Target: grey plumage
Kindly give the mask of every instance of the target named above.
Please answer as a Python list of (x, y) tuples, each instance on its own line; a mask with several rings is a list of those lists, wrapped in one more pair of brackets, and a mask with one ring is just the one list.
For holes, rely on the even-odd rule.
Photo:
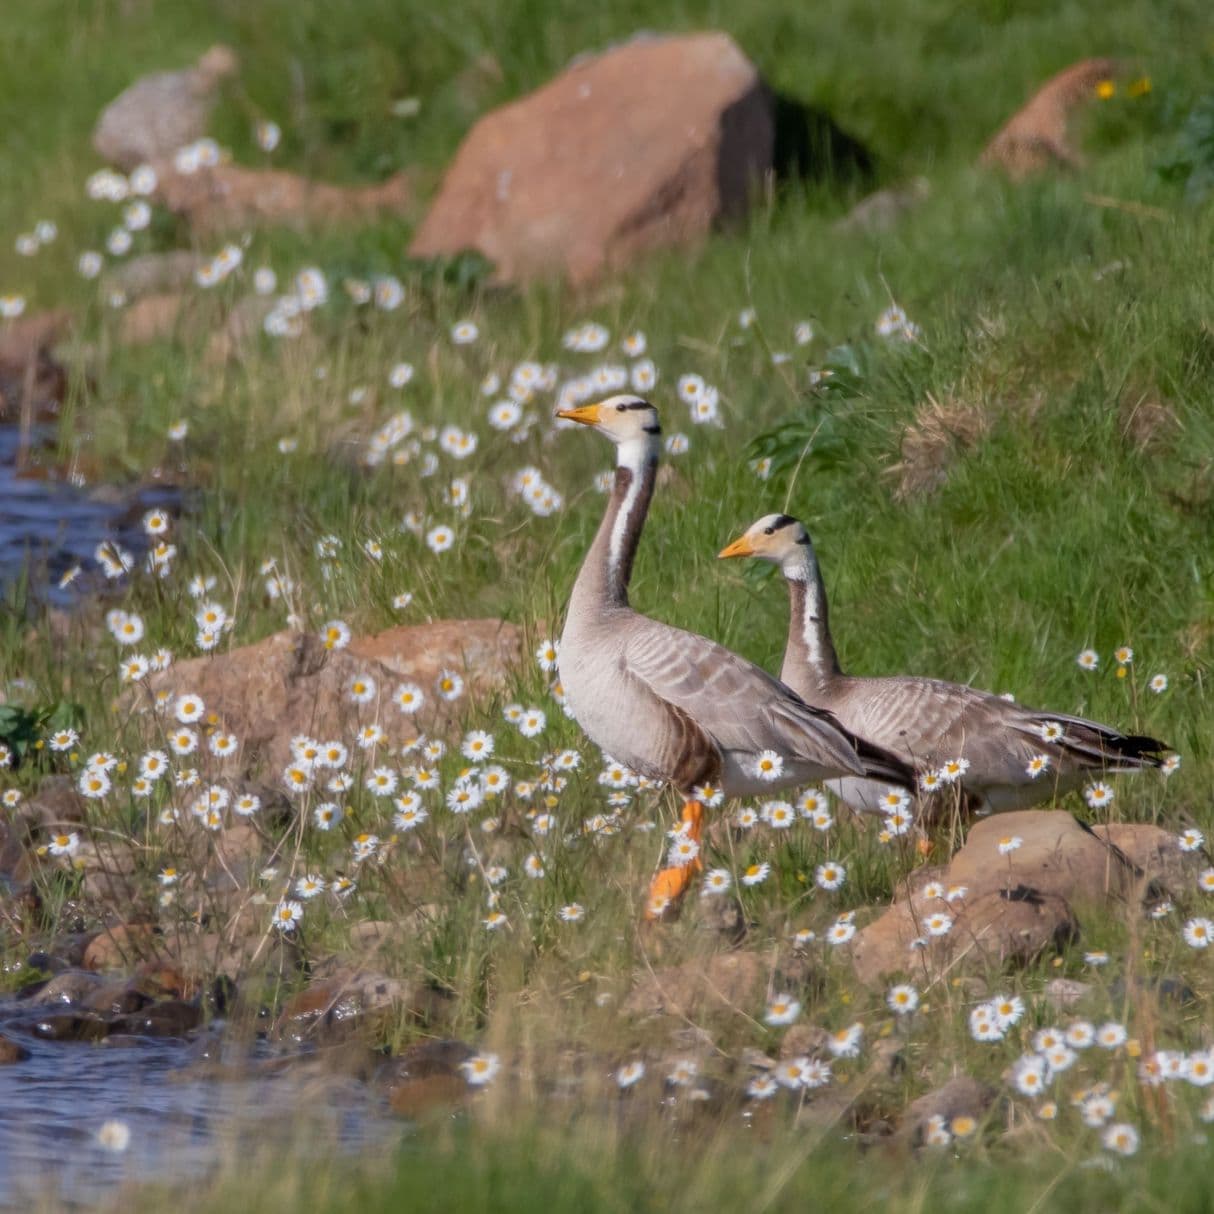
[[(890, 750), (922, 770), (933, 770), (956, 758), (969, 762), (960, 783), (975, 809), (1000, 810), (1027, 806), (1071, 790), (1093, 776), (1158, 767), (1167, 745), (1150, 737), (1125, 734), (1115, 728), (1080, 717), (1029, 708), (968, 686), (919, 676), (857, 677), (841, 671), (830, 630), (826, 593), (811, 540), (803, 525), (785, 515), (769, 515), (755, 524), (721, 555), (752, 555), (780, 564), (790, 593), (790, 626), (780, 678), (809, 702), (831, 710), (846, 727), (875, 744)], [(862, 783), (846, 782), (840, 790), (845, 799), (861, 808), (874, 808), (876, 791)], [(1047, 760), (1035, 776), (1029, 765)]]
[[(810, 707), (778, 680), (711, 640), (639, 614), (627, 602), (628, 575), (653, 488), (659, 447), (656, 411), (630, 396), (566, 414), (606, 432), (620, 448), (617, 475), (606, 513), (580, 571), (571, 596), (559, 657), (560, 678), (575, 718), (590, 737), (618, 761), (649, 777), (670, 781), (687, 796), (698, 784), (716, 784), (729, 796), (747, 795), (843, 774), (905, 784), (914, 776), (898, 759), (857, 741), (828, 711)], [(756, 772), (756, 760), (763, 751), (776, 752), (784, 766), (778, 779), (764, 780)]]

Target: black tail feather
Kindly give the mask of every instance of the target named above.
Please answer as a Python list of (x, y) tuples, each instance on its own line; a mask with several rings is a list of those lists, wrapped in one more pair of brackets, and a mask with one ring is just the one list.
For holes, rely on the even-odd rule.
[(883, 780), (914, 793), (917, 788), (917, 776), (914, 768), (894, 753), (853, 734), (856, 753), (864, 762), (866, 776), (875, 779)]

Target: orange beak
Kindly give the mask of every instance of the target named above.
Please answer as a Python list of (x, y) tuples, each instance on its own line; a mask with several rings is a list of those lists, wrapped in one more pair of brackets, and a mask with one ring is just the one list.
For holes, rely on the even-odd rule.
[(596, 404), (590, 404), (571, 409), (563, 409), (558, 411), (556, 417), (574, 421), (584, 425), (595, 425), (599, 423), (600, 405)]
[(748, 537), (744, 534), (721, 550), (718, 554), (718, 559), (752, 556), (756, 553)]

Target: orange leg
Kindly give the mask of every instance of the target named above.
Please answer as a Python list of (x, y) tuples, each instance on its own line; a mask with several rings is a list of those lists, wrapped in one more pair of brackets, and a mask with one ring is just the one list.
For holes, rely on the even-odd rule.
[[(676, 911), (683, 896), (703, 867), (698, 856), (688, 864), (663, 868), (653, 879), (649, 891), (644, 916), (647, 921), (657, 921)], [(703, 817), (703, 806), (697, 799), (685, 802), (682, 813), (681, 834), (699, 844), (701, 840)]]

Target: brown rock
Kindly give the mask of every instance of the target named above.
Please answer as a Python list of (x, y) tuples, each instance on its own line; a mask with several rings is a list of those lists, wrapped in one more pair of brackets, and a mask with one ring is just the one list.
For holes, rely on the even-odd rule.
[(67, 391), (67, 373), (53, 355), (51, 347), (67, 333), (72, 321), (70, 312), (59, 310), (32, 314), (0, 325), (0, 422), (15, 421), (27, 412), (36, 420), (52, 420), (56, 415)]
[(73, 323), (72, 314), (65, 309), (28, 314), (15, 320), (6, 322), (0, 329), (0, 366), (23, 368), (41, 352), (47, 351), (67, 334)]
[(736, 951), (716, 954), (707, 958), (643, 973), (623, 1003), (623, 1011), (633, 1015), (667, 1014), (693, 1016), (709, 1010), (740, 1009), (751, 1015), (762, 999), (770, 968), (760, 957), (750, 952)]
[(745, 215), (752, 190), (772, 168), (774, 129), (771, 101), (754, 67), (727, 35), (712, 32), (670, 37), (642, 37), (577, 62), (539, 90), (485, 116), (464, 140), (409, 251), (416, 256), (436, 256), (475, 248), (494, 262), (499, 281), (559, 276), (581, 285), (653, 248), (699, 241), (720, 221)]
[(0, 1034), (0, 1065), (9, 1065), (28, 1060), (31, 1055), (28, 1050), (10, 1037)]
[(130, 300), (136, 300), (145, 296), (179, 292), (194, 285), (196, 271), (208, 262), (201, 254), (188, 250), (181, 249), (164, 252), (151, 252), (134, 257), (108, 271), (104, 278), (105, 294), (120, 293)]
[(264, 321), (275, 306), (275, 298), (270, 296), (250, 295), (239, 300), (225, 318), (223, 326), (212, 334), (207, 344), (206, 361), (212, 365), (225, 363), (239, 354), (262, 333)]
[(910, 904), (900, 901), (858, 933), (851, 944), (853, 965), (860, 981), (876, 986), (899, 974), (928, 972), (937, 975), (961, 965), (998, 968), (1008, 963), (1027, 964), (1049, 946), (1061, 947), (1078, 937), (1078, 925), (1067, 902), (1057, 895), (1039, 892), (1022, 886), (1011, 890), (996, 889), (970, 893), (963, 906), (954, 903), (950, 908), (956, 919), (947, 935), (929, 941), (924, 948), (913, 948), (914, 942), (925, 940), (921, 911), (915, 912)]
[(29, 1031), (39, 1038), (55, 1041), (96, 1041), (105, 1037), (109, 1030), (108, 1022), (102, 1017), (93, 1013), (61, 1011), (49, 1011), (28, 1023)]
[(0, 821), (0, 874), (6, 877), (10, 885), (15, 883), (14, 879), (21, 875), (19, 879), (23, 882), (28, 879), (28, 867), (26, 844), (26, 831), (22, 823), (14, 821)]
[(205, 135), (220, 81), (236, 71), (237, 62), (233, 52), (225, 46), (215, 46), (202, 55), (195, 67), (178, 71), (154, 73), (137, 80), (104, 109), (93, 131), (93, 147), (102, 158), (128, 171), (141, 164), (171, 155), (179, 149)]
[(992, 1104), (996, 1094), (993, 1088), (967, 1075), (957, 1075), (941, 1087), (913, 1101), (907, 1110), (898, 1131), (898, 1137), (912, 1147), (921, 1146), (928, 1123), (934, 1117), (941, 1117), (947, 1128), (955, 1118), (962, 1117), (980, 1121)]
[(313, 982), (283, 1005), (276, 1027), (278, 1037), (300, 1041), (348, 1036), (356, 1031), (371, 1032), (396, 1010), (415, 1005), (414, 991), (405, 982), (376, 973), (348, 970), (333, 977)]
[(368, 221), (384, 214), (404, 214), (412, 204), (413, 190), (409, 174), (402, 172), (376, 185), (348, 187), (318, 182), (282, 170), (252, 169), (225, 163), (184, 174), (176, 171), (170, 161), (156, 164), (158, 182), (155, 197), (168, 210), (186, 219), (195, 233), (206, 234), (261, 225), (300, 226)]
[(786, 1031), (780, 1043), (778, 1055), (781, 1059), (793, 1058), (806, 1055), (824, 1059), (832, 1057), (829, 1048), (831, 1034), (819, 1026), (808, 1024), (795, 1024)]
[(846, 233), (858, 232), (870, 234), (890, 231), (903, 216), (920, 205), (930, 194), (930, 182), (919, 176), (903, 186), (883, 189), (868, 195), (855, 204), (844, 217), (835, 223), (835, 230)]
[(145, 1007), (150, 1001), (149, 997), (141, 991), (137, 985), (124, 981), (102, 983), (85, 995), (81, 1001), (83, 1008), (108, 1016), (118, 1016), (136, 1012)]
[(400, 1115), (415, 1118), (434, 1111), (445, 1111), (464, 1102), (469, 1097), (469, 1086), (460, 1068), (461, 1064), (474, 1055), (475, 1051), (463, 1042), (451, 1040), (436, 1040), (411, 1045), (386, 1065), (378, 1078), (386, 1084), (390, 1106)]
[[(1045, 810), (1026, 810), (995, 815), (975, 824), (949, 866), (949, 883), (966, 885), (974, 892), (993, 888), (1012, 889), (1021, 886), (1067, 899), (1071, 904), (1106, 904), (1110, 897), (1120, 899), (1130, 895), (1136, 876), (1123, 854), (1068, 812)], [(1021, 838), (1020, 847), (1004, 856), (999, 853), (999, 840), (1013, 836)]]
[[(291, 761), (290, 738), (302, 732), (320, 740), (350, 738), (363, 720), (374, 719), (374, 705), (358, 709), (344, 692), (355, 675), (369, 674), (376, 680), (380, 693), (379, 719), (387, 728), (411, 737), (417, 729), (431, 730), (455, 723), (466, 699), (447, 705), (434, 694), (434, 684), (441, 670), (451, 668), (465, 677), (468, 694), (476, 695), (501, 682), (521, 656), (521, 634), (515, 626), (500, 620), (470, 620), (392, 629), (378, 636), (354, 640), (346, 650), (327, 650), (315, 635), (284, 632), (227, 653), (179, 662), (153, 679), (152, 690), (193, 691), (242, 741), (248, 766), (262, 758), (275, 776)], [(414, 718), (403, 718), (390, 699), (396, 684), (406, 679), (418, 682), (426, 694), (424, 709)]]
[(1067, 978), (1055, 978), (1047, 982), (1043, 989), (1044, 998), (1053, 1007), (1059, 1010), (1069, 1010), (1077, 1006), (1095, 988), (1090, 984)]
[(74, 969), (69, 969), (55, 975), (30, 998), (30, 1002), (36, 1004), (81, 1004), (103, 984), (103, 979), (93, 972)]
[(96, 840), (86, 838), (81, 841), (73, 859), (76, 869), (84, 874), (80, 895), (86, 903), (97, 904), (105, 910), (119, 914), (128, 913), (137, 888), (135, 851), (130, 843), (103, 835)]
[(83, 963), (85, 968), (96, 972), (133, 970), (139, 961), (148, 959), (157, 954), (159, 943), (154, 927), (149, 924), (119, 924), (105, 929), (92, 940), (85, 950)]
[[(243, 822), (233, 822), (214, 838), (213, 862), (207, 867), (208, 886), (247, 890), (253, 877), (263, 866), (265, 840), (255, 827)], [(254, 922), (250, 927), (255, 932), (264, 927), (264, 923)], [(267, 803), (263, 796), (263, 813)]]
[(119, 340), (126, 345), (141, 345), (173, 337), (178, 331), (187, 297), (179, 293), (151, 294), (137, 300), (123, 311), (119, 328)]
[(1071, 142), (1069, 135), (1070, 120), (1075, 110), (1085, 102), (1095, 98), (1097, 85), (1119, 74), (1119, 64), (1114, 60), (1105, 58), (1086, 59), (1070, 66), (1047, 81), (993, 138), (982, 154), (981, 163), (1003, 169), (1013, 180), (1050, 168), (1077, 168), (1082, 164), (1080, 155)]
[(949, 936), (952, 940), (952, 959), (973, 961), (983, 968), (998, 968), (1006, 964), (1027, 965), (1048, 948), (1062, 949), (1079, 938), (1079, 925), (1067, 901), (1058, 895), (1023, 887), (1010, 890), (993, 890), (969, 901)]
[(30, 828), (46, 832), (62, 829), (71, 829), (85, 821), (85, 801), (79, 794), (72, 778), (67, 775), (52, 775), (45, 778), (31, 797), (20, 806), (20, 814), (29, 823)]
[(238, 982), (255, 973), (284, 977), (297, 970), (300, 959), (300, 947), (294, 939), (269, 929), (270, 907), (241, 901), (234, 911), (216, 916), (215, 929), (171, 932), (158, 942), (158, 952), (150, 961), (151, 967), (161, 970), (166, 978), (179, 977), (178, 986), (183, 993), (194, 995), (208, 980), (219, 977)]
[(348, 952), (357, 957), (370, 957), (390, 945), (403, 943), (406, 937), (401, 924), (394, 921), (364, 920), (350, 926)]
[(458, 671), (465, 678), (466, 694), (481, 695), (500, 684), (506, 671), (518, 665), (522, 658), (522, 634), (515, 625), (496, 619), (440, 620), (424, 624), (397, 626), (375, 635), (353, 638), (348, 648), (351, 654), (378, 661), (403, 681), (415, 681), (429, 692), (442, 669), (449, 668)]
[(1138, 823), (1112, 823), (1093, 828), (1097, 836), (1119, 850), (1138, 870), (1142, 896), (1164, 891), (1173, 896), (1179, 896), (1192, 888), (1197, 874), (1208, 861), (1202, 853), (1185, 853), (1179, 848), (1176, 834), (1150, 824)]
[(166, 1000), (114, 1018), (110, 1021), (109, 1032), (123, 1035), (165, 1038), (184, 1038), (201, 1023), (202, 1013), (197, 1004), (174, 1000)]

